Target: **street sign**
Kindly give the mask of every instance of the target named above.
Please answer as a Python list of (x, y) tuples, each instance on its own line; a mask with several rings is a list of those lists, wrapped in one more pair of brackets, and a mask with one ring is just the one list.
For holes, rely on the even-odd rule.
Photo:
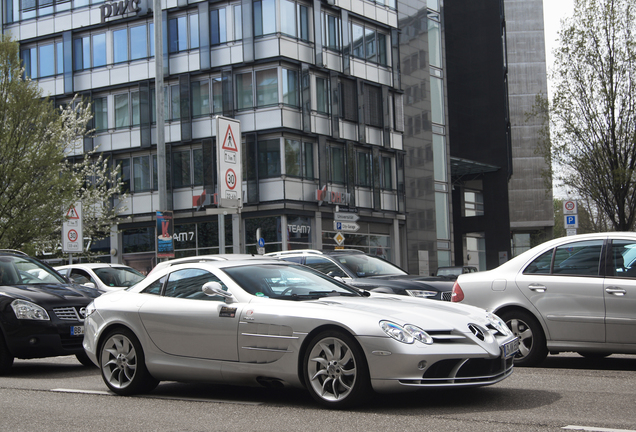
[(568, 200), (563, 202), (563, 209), (564, 215), (578, 214), (577, 202), (572, 200)]
[(66, 209), (64, 209), (64, 214), (66, 219), (63, 223), (62, 232), (62, 251), (66, 253), (79, 253), (83, 252), (83, 232), (82, 211), (81, 202), (76, 202)]
[(219, 199), (220, 207), (234, 207), (241, 206), (240, 201), (242, 197), (241, 147), (241, 138), (240, 121), (228, 118), (217, 116), (216, 121), (217, 143), (217, 159), (219, 178), (218, 185)]
[(349, 213), (335, 212), (334, 215), (334, 220), (339, 221), (351, 222), (355, 222), (359, 220), (359, 215), (355, 213)]
[(577, 228), (578, 228), (578, 215), (565, 215), (564, 218), (564, 224), (566, 229)]
[(567, 229), (566, 231), (566, 235), (568, 236), (572, 236), (577, 234), (577, 229)]
[(333, 238), (336, 242), (338, 246), (341, 246), (344, 242), (345, 240), (345, 236), (340, 232), (338, 232)]
[(334, 221), (334, 229), (338, 231), (349, 231), (354, 232), (358, 231), (360, 227), (357, 223), (353, 222), (344, 222)]

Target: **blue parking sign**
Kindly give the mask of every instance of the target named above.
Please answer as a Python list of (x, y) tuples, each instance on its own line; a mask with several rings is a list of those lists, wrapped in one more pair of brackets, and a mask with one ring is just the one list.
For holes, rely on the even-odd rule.
[(564, 218), (565, 228), (578, 228), (578, 215), (565, 215)]

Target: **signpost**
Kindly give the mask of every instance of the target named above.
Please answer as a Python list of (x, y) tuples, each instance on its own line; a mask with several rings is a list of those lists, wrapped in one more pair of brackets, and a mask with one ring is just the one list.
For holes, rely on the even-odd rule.
[(335, 212), (334, 215), (334, 221), (354, 222), (358, 221), (360, 217), (355, 213), (351, 213), (347, 212), (345, 213), (339, 212)]
[[(66, 219), (63, 223), (62, 232), (62, 251), (66, 253), (81, 253), (83, 250), (83, 232), (82, 211), (81, 202), (76, 202), (69, 207), (65, 212)], [(70, 258), (72, 261), (72, 256)]]
[(567, 236), (576, 235), (578, 227), (578, 206), (576, 201), (572, 200), (567, 200), (563, 202), (564, 225), (566, 232)]
[(241, 140), (240, 121), (228, 118), (216, 116), (217, 140), (217, 158), (219, 178), (218, 183), (219, 201), (220, 207), (241, 207), (242, 189), (241, 154)]
[(357, 223), (353, 222), (346, 222), (334, 221), (334, 230), (341, 231), (349, 231), (354, 232), (358, 231), (360, 227)]

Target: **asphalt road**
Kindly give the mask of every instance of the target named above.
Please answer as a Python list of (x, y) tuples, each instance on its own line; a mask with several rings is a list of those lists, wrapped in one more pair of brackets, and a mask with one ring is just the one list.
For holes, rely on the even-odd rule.
[(17, 360), (10, 374), (0, 377), (0, 430), (5, 431), (249, 431), (499, 431), (549, 431), (580, 430), (595, 431), (636, 430), (636, 356), (614, 356), (593, 362), (572, 353), (549, 357), (540, 368), (517, 368), (511, 377), (496, 385), (479, 389), (434, 391), (377, 396), (366, 406), (351, 411), (332, 411), (319, 408), (305, 392), (298, 390), (280, 390), (167, 382), (145, 397), (119, 397), (108, 392), (96, 368), (84, 368), (72, 357), (25, 361)]

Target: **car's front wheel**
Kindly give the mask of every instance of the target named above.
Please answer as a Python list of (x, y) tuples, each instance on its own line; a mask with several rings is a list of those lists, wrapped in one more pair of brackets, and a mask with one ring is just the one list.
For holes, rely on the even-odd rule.
[(369, 372), (364, 354), (355, 339), (342, 331), (325, 331), (315, 336), (309, 344), (304, 356), (303, 371), (307, 387), (314, 399), (323, 405), (332, 408), (346, 408), (362, 402), (371, 395)]
[(519, 349), (514, 360), (516, 366), (535, 366), (544, 360), (548, 353), (545, 335), (541, 326), (534, 316), (525, 311), (519, 310), (510, 310), (499, 315), (512, 331), (515, 336), (519, 337), (520, 342)]
[(120, 328), (112, 331), (106, 336), (100, 350), (99, 363), (103, 380), (112, 391), (120, 395), (129, 395), (148, 392), (155, 388), (159, 382), (148, 371), (145, 365), (145, 357), (140, 343), (136, 336), (129, 330), (124, 328)]

